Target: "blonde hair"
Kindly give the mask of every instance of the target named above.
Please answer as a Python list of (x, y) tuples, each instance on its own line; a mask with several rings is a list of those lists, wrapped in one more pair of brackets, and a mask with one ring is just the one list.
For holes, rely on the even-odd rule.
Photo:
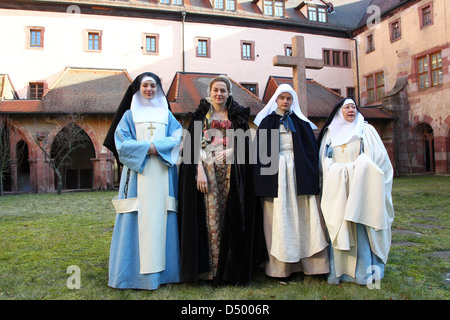
[(222, 82), (226, 84), (227, 88), (228, 91), (231, 96), (232, 92), (232, 86), (231, 82), (227, 76), (223, 75), (222, 76), (214, 77), (216, 78), (212, 79), (209, 85), (208, 90), (208, 96), (210, 95), (211, 89), (214, 83), (218, 82)]

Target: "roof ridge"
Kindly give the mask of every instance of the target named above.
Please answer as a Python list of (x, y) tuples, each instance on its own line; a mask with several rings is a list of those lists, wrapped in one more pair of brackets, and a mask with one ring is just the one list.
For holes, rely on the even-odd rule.
[(325, 86), (313, 79), (308, 79), (307, 81), (313, 82), (324, 88), (329, 91), (341, 97), (342, 98), (343, 98), (345, 97), (335, 91)]
[(175, 95), (174, 97), (174, 101), (178, 101), (177, 100), (179, 96), (179, 91), (181, 79), (181, 77), (179, 73), (177, 73), (176, 76), (176, 83), (174, 95)]
[(263, 102), (264, 101), (257, 96), (251, 92), (246, 88), (237, 82), (235, 81), (231, 78), (229, 78), (231, 82), (232, 82), (239, 86), (240, 87), (246, 92), (250, 94), (256, 98), (259, 102)]
[(62, 78), (67, 71), (68, 71), (68, 67), (66, 67), (62, 73), (60, 75), (53, 83), (51, 86), (49, 86), (47, 90), (43, 95), (41, 99), (43, 99), (47, 94), (47, 93), (51, 91)]

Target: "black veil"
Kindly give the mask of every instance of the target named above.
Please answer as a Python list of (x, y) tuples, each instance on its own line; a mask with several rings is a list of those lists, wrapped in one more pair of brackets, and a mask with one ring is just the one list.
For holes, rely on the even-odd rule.
[(353, 100), (354, 103), (359, 113), (360, 112), (361, 113), (359, 108), (354, 99), (350, 98), (344, 98), (337, 102), (332, 111), (325, 122), (325, 123), (321, 129), (317, 139), (319, 146), (320, 148), (321, 141), (325, 132), (325, 131), (330, 124), (334, 118), (334, 117), (338, 111), (342, 107), (345, 100), (349, 99)]
[[(130, 108), (133, 96), (140, 88), (141, 81), (144, 76), (148, 76), (154, 78), (159, 89), (163, 92), (164, 96), (166, 96), (162, 88), (161, 80), (156, 74), (149, 72), (145, 72), (136, 77), (134, 81), (130, 85), (127, 90), (116, 112), (110, 127), (106, 135), (103, 145), (107, 148), (114, 154), (115, 158), (119, 161), (114, 139), (115, 132), (116, 128), (122, 117), (125, 112)], [(167, 100), (168, 107), (170, 112), (170, 104)]]

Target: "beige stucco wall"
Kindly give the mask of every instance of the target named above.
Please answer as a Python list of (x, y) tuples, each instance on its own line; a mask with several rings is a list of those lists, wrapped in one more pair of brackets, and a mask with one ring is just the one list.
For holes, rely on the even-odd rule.
[[(163, 22), (146, 19), (76, 14), (13, 10), (0, 10), (0, 43), (8, 43), (8, 50), (2, 50), (1, 60), (9, 62), (2, 65), (3, 72), (9, 73), (20, 98), (27, 98), (26, 86), (28, 82), (38, 80), (46, 80), (49, 87), (67, 67), (126, 69), (132, 78), (145, 71), (151, 71), (162, 76), (164, 87), (169, 86), (173, 78), (174, 71), (182, 69), (180, 56), (173, 53), (181, 53), (180, 23), (168, 21)], [(26, 49), (26, 26), (34, 26), (45, 27), (44, 42), (44, 49)], [(155, 33), (160, 34), (160, 46), (162, 53), (158, 55), (142, 55), (142, 33)], [(102, 30), (102, 52), (85, 52), (84, 47), (84, 30)]]
[[(1, 61), (9, 61), (3, 64), (1, 72), (9, 74), (21, 100), (27, 97), (27, 84), (31, 81), (45, 80), (49, 88), (66, 67), (105, 68), (126, 69), (132, 78), (145, 71), (151, 71), (159, 75), (162, 79), (164, 90), (168, 90), (176, 72), (183, 70), (182, 49), (182, 22), (136, 18), (60, 13), (0, 9), (0, 43), (8, 43), (8, 50), (2, 50), (0, 55)], [(273, 67), (273, 56), (284, 54), (284, 44), (291, 44), (291, 38), (299, 33), (274, 30), (187, 22), (185, 26), (185, 72), (225, 73), (238, 82), (256, 82), (259, 87), (259, 95), (261, 99), (269, 76), (292, 76), (291, 68)], [(354, 87), (353, 71), (349, 68), (340, 68), (326, 67), (319, 71), (308, 70), (307, 76), (330, 88), (340, 89), (344, 94), (347, 87)], [(352, 50), (352, 40), (316, 35), (303, 34), (308, 58), (322, 59), (322, 48)], [(44, 49), (26, 49), (26, 26), (45, 27), (44, 40)], [(84, 30), (101, 30), (103, 39), (101, 52), (86, 52), (83, 47)], [(159, 33), (159, 55), (143, 55), (141, 50), (143, 33)], [(196, 57), (195, 46), (195, 37), (206, 37), (211, 39), (211, 58)], [(255, 41), (255, 61), (241, 61), (240, 40)]]
[[(379, 72), (384, 72), (385, 92), (391, 91), (399, 78), (403, 77), (407, 79), (405, 108), (409, 108), (409, 113), (406, 118), (399, 118), (396, 122), (397, 130), (405, 130), (408, 120), (413, 127), (428, 126), (432, 129), (432, 162), (431, 169), (437, 173), (448, 173), (450, 169), (449, 152), (450, 116), (450, 4), (447, 0), (421, 0), (405, 9), (395, 11), (383, 17), (380, 22), (363, 31), (355, 37), (358, 44), (360, 81), (361, 85), (362, 105), (367, 104), (366, 85), (365, 76)], [(441, 51), (442, 57), (443, 83), (435, 87), (420, 89), (418, 83), (417, 59)], [(421, 28), (420, 21), (420, 10), (423, 6), (432, 4), (433, 20), (432, 25)], [(391, 42), (390, 37), (390, 24), (400, 18), (401, 28), (401, 39)], [(420, 143), (413, 165), (423, 172), (424, 152)], [(373, 34), (375, 43), (375, 51), (366, 54), (368, 34)], [(405, 141), (396, 146), (401, 161), (405, 156), (401, 154)], [(384, 101), (378, 101), (373, 104), (380, 104)]]
[[(450, 79), (449, 66), (447, 61), (450, 57), (450, 36), (449, 32), (450, 24), (450, 2), (443, 0), (423, 0), (389, 17), (355, 37), (358, 44), (360, 73), (361, 93), (366, 91), (365, 76), (380, 71), (384, 71), (385, 91), (389, 92), (394, 86), (399, 77), (408, 77), (408, 97), (411, 109), (410, 114), (410, 119), (419, 118), (423, 119), (424, 115), (432, 118), (435, 123), (431, 124), (436, 134), (445, 136), (445, 132), (439, 132), (441, 127), (438, 121), (444, 121), (450, 113)], [(442, 51), (444, 78), (442, 87), (419, 90), (415, 70), (418, 56), (429, 53), (435, 51)], [(431, 2), (433, 6), (433, 25), (421, 29), (419, 19), (419, 8)], [(390, 23), (398, 19), (401, 18), (401, 39), (391, 43), (390, 38)], [(366, 54), (367, 37), (370, 34), (374, 34), (375, 51)], [(363, 94), (362, 105), (368, 101)]]

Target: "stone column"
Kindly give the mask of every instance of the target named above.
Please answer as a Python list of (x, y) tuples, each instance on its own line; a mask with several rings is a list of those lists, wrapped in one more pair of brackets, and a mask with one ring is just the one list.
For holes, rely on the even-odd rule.
[(95, 184), (94, 188), (104, 190), (113, 189), (113, 156), (108, 152), (102, 152), (98, 154), (97, 153), (97, 157), (92, 159), (91, 160), (94, 166), (94, 178)]
[(448, 152), (448, 144), (445, 136), (441, 136), (437, 137), (434, 137), (434, 147), (435, 155), (434, 153), (435, 159), (435, 173), (438, 174), (447, 174), (448, 162), (447, 156)]
[(10, 162), (11, 180), (11, 191), (14, 192), (18, 191), (18, 183), (17, 166), (18, 160), (16, 159), (12, 159), (11, 157)]

